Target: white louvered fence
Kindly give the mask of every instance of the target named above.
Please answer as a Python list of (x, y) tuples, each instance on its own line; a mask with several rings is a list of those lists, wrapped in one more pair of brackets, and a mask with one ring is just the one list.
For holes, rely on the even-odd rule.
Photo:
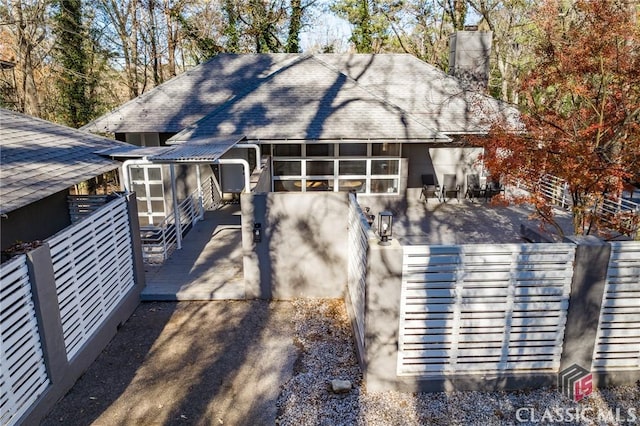
[(357, 203), (355, 195), (350, 194), (349, 199), (350, 203), (349, 207), (348, 262), (348, 288), (349, 296), (353, 311), (356, 328), (356, 337), (360, 344), (364, 344), (365, 328), (365, 308), (366, 274), (369, 226), (363, 215), (362, 211)]
[(405, 246), (400, 315), (398, 374), (439, 377), (445, 374), (461, 374), (515, 372), (519, 371), (556, 372), (559, 368), (575, 255), (575, 246), (570, 244), (506, 244), (502, 245)]
[(23, 415), (45, 390), (50, 382), (45, 365), (31, 287), (25, 255), (21, 255), (3, 264), (0, 268), (0, 425), (12, 425)]
[(611, 252), (605, 287), (602, 307), (593, 358), (593, 369), (596, 371), (640, 369), (640, 241), (635, 241), (611, 242)]
[(125, 198), (120, 198), (104, 206), (88, 217), (67, 228), (47, 241), (50, 247), (67, 356), (69, 360), (78, 352), (122, 299), (134, 287), (133, 258), (128, 214)]

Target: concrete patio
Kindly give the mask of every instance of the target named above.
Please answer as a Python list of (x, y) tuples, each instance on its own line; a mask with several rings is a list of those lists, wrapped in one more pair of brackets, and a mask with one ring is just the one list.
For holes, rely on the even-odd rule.
[[(527, 205), (513, 205), (507, 206), (495, 205), (483, 199), (450, 199), (445, 202), (440, 202), (433, 197), (426, 201), (416, 196), (407, 198), (406, 203), (396, 203), (371, 197), (358, 197), (361, 207), (371, 206), (371, 213), (376, 215), (383, 210), (390, 210), (394, 215), (393, 233), (404, 244), (428, 244), (435, 245), (493, 243), (524, 243), (520, 230), (522, 224), (536, 231), (540, 231), (540, 221), (532, 218), (533, 209)], [(567, 235), (572, 233), (571, 213), (557, 208), (555, 212), (557, 221)], [(547, 224), (545, 236), (557, 240), (561, 238)]]

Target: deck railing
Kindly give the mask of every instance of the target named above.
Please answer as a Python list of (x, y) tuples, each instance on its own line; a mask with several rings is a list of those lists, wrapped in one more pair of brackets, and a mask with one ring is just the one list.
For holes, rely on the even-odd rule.
[(179, 224), (176, 223), (176, 215), (172, 212), (168, 214), (162, 222), (157, 225), (140, 226), (144, 262), (148, 264), (162, 264), (179, 245), (178, 230), (180, 228), (180, 240), (186, 234), (197, 221), (202, 219), (205, 210), (214, 210), (222, 203), (222, 195), (217, 183), (213, 177), (208, 177), (202, 181), (201, 186), (178, 204)]
[[(592, 209), (597, 216), (605, 226), (618, 229), (627, 235), (633, 236), (640, 230), (640, 204), (634, 201), (620, 197), (608, 197), (593, 204)], [(572, 205), (572, 200), (568, 183), (563, 179), (550, 175), (544, 175), (538, 182), (537, 187), (541, 194), (547, 199), (553, 203), (565, 209), (569, 209)], [(524, 182), (519, 182), (518, 187), (526, 190), (530, 192), (534, 189), (534, 185)]]
[(178, 228), (180, 228), (180, 238), (182, 238), (195, 223), (202, 218), (202, 212), (200, 205), (199, 191), (196, 190), (188, 197), (179, 203), (178, 207), (179, 217), (179, 227), (176, 223), (176, 215), (172, 213), (167, 216), (160, 224), (156, 225), (140, 226), (144, 262), (151, 264), (162, 264), (178, 246)]

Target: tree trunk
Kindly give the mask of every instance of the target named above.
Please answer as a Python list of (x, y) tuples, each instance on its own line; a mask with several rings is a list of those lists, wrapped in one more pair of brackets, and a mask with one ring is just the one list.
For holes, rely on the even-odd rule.
[(171, 8), (169, 1), (165, 0), (163, 9), (165, 17), (167, 36), (167, 54), (168, 58), (167, 69), (170, 78), (176, 76), (176, 55), (178, 32), (177, 26), (172, 15), (174, 12)]
[(300, 48), (299, 45), (299, 35), (302, 25), (302, 19), (304, 10), (301, 4), (301, 0), (291, 0), (291, 13), (287, 43), (286, 51), (289, 53), (299, 53)]
[(19, 77), (19, 91), (20, 103), (19, 107), (22, 112), (39, 117), (41, 113), (40, 106), (34, 72), (33, 53), (34, 48), (42, 41), (43, 37), (32, 39), (36, 35), (34, 31), (27, 31), (32, 26), (43, 25), (43, 23), (35, 21), (36, 16), (32, 16), (26, 19), (22, 7), (22, 2), (17, 2), (13, 4), (13, 12), (16, 23), (16, 35), (18, 46), (16, 70)]
[(140, 93), (139, 86), (139, 69), (138, 71), (139, 61), (138, 41), (139, 35), (138, 6), (138, 0), (132, 0), (130, 4), (130, 14), (132, 22), (131, 27), (131, 33), (129, 37), (129, 45), (131, 61), (129, 71), (130, 76), (129, 79), (132, 98), (138, 97)]
[(155, 11), (155, 0), (148, 0), (148, 12), (151, 25), (149, 31), (149, 37), (152, 61), (152, 69), (154, 86), (159, 86), (162, 82), (160, 67), (160, 56), (158, 51), (157, 26)]

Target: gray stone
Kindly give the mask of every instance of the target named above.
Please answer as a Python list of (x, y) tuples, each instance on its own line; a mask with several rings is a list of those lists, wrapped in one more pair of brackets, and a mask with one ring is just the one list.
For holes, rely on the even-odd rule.
[(350, 381), (346, 380), (335, 379), (331, 381), (331, 389), (333, 393), (347, 393), (352, 389), (352, 385)]

